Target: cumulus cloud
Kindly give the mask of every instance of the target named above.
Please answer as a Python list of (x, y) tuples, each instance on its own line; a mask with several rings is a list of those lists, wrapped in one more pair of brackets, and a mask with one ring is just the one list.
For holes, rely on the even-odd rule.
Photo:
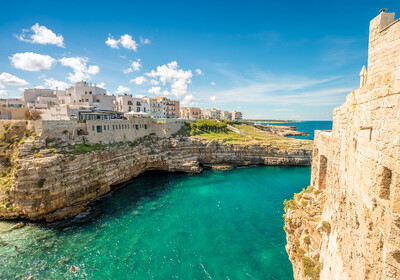
[(0, 90), (0, 95), (8, 95), (8, 91), (4, 90)]
[(173, 62), (166, 64), (168, 65), (157, 66), (157, 69), (145, 74), (145, 75), (154, 79), (158, 79), (162, 85), (166, 85), (166, 83), (170, 83), (171, 87), (171, 92), (163, 91), (163, 94), (166, 95), (170, 94), (176, 97), (176, 98), (180, 98), (187, 94), (187, 85), (191, 83), (192, 73), (193, 72), (189, 70), (185, 71), (183, 69), (179, 69), (177, 62), (173, 60)]
[(123, 85), (119, 85), (117, 90), (114, 92), (119, 94), (121, 93), (125, 93), (130, 91), (130, 88), (122, 86)]
[(140, 37), (140, 43), (143, 45), (147, 45), (151, 43), (151, 41), (150, 40), (146, 38)]
[(133, 79), (130, 80), (130, 83), (136, 83), (134, 84), (140, 85), (146, 82), (147, 80), (144, 76), (140, 76), (138, 77), (137, 77)]
[(190, 106), (195, 104), (194, 100), (195, 101), (197, 100), (194, 96), (190, 94), (191, 95), (186, 95), (181, 103), (183, 107), (184, 106)]
[(115, 49), (119, 49), (120, 44), (123, 48), (124, 48), (135, 51), (136, 52), (137, 51), (138, 43), (134, 40), (133, 40), (132, 36), (128, 34), (125, 34), (119, 37), (121, 38), (117, 40), (112, 36), (110, 34), (109, 36), (105, 42), (108, 46)]
[(203, 75), (203, 73), (201, 69), (195, 69), (196, 74), (201, 75)]
[(91, 78), (92, 75), (97, 75), (100, 71), (100, 70), (99, 66), (95, 65), (87, 65), (88, 59), (89, 58), (83, 57), (64, 57), (59, 60), (62, 65), (65, 66), (70, 67), (73, 69), (73, 73), (69, 73), (68, 75), (68, 79), (73, 83), (77, 82)]
[(215, 86), (217, 84), (214, 82), (210, 82), (210, 85)]
[(10, 85), (14, 86), (21, 85), (26, 85), (29, 83), (23, 79), (17, 77), (11, 74), (4, 72), (3, 71), (0, 75), (0, 88), (5, 88), (5, 85)]
[(98, 86), (96, 87), (105, 88), (105, 83), (103, 82), (96, 85)]
[(131, 35), (125, 34), (120, 37), (120, 43), (122, 46), (123, 47), (130, 50), (137, 51), (137, 47), (139, 45), (133, 39)]
[(126, 68), (128, 69), (124, 69), (123, 72), (125, 74), (127, 74), (133, 72), (133, 69), (131, 68)]
[(56, 45), (60, 47), (65, 47), (64, 43), (64, 39), (62, 35), (57, 35), (51, 30), (44, 26), (40, 26), (37, 22), (29, 29), (24, 29), (21, 34), (17, 36), (18, 39), (25, 42), (34, 43), (45, 45)]
[(54, 78), (49, 78), (51, 79), (44, 79), (45, 83), (45, 86), (51, 89), (55, 89), (58, 88), (60, 90), (64, 90), (70, 86), (66, 83), (62, 81), (55, 80)]
[(29, 71), (38, 71), (42, 69), (50, 69), (56, 61), (57, 60), (51, 57), (52, 56), (37, 54), (39, 53), (28, 52), (24, 52), (26, 53), (17, 53), (10, 57), (8, 58), (10, 59), (13, 66), (18, 69)]
[(45, 87), (40, 85), (36, 85), (38, 86), (34, 86), (34, 88), (39, 89), (45, 89)]
[(211, 96), (210, 99), (211, 102), (215, 102), (217, 99), (217, 97), (215, 96)]
[(148, 94), (149, 93), (157, 95), (169, 95), (169, 92), (165, 90), (163, 91), (161, 91), (161, 87), (152, 87), (148, 90)]
[(115, 49), (119, 49), (118, 43), (119, 45), (119, 40), (115, 40), (111, 35), (110, 38), (109, 36), (105, 43), (110, 47)]
[(131, 67), (124, 70), (123, 73), (127, 74), (132, 72), (135, 71), (139, 71), (141, 66), (141, 62), (140, 64), (141, 59), (137, 59), (137, 61), (133, 61), (131, 64)]
[(157, 80), (151, 79), (150, 84), (153, 85), (159, 85), (159, 82)]

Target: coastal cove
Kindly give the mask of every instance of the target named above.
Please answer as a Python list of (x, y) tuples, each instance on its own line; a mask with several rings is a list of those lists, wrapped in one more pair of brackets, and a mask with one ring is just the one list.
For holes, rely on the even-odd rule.
[[(283, 201), (309, 184), (310, 167), (282, 167), (264, 166), (232, 169), (228, 171), (209, 171), (196, 175), (190, 175), (175, 173), (147, 172), (136, 178), (133, 182), (90, 205), (90, 211), (71, 219), (53, 223), (29, 223), (24, 227), (17, 230), (5, 231), (17, 222), (0, 222), (0, 239), (9, 243), (0, 247), (0, 279), (11, 279), (33, 276), (37, 279), (197, 279), (293, 279), (292, 269), (284, 246), (286, 242), (283, 230)], [(73, 274), (69, 269), (73, 265), (79, 269)]]

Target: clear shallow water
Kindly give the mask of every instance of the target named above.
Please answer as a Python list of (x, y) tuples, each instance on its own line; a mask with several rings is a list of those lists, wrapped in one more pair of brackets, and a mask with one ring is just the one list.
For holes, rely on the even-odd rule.
[(285, 126), (296, 126), (298, 131), (304, 132), (308, 134), (307, 136), (289, 136), (289, 138), (304, 139), (314, 140), (314, 130), (332, 130), (332, 121), (301, 121), (303, 122), (283, 123), (264, 123), (262, 124), (267, 124)]
[[(283, 228), (283, 201), (309, 184), (310, 167), (253, 167), (236, 169), (224, 172), (209, 171), (199, 175), (156, 173), (146, 173), (140, 176), (132, 183), (93, 204), (93, 210), (88, 214), (66, 222), (45, 225), (31, 224), (20, 229), (1, 233), (10, 223), (0, 222), (0, 239), (10, 241), (6, 246), (0, 246), (0, 279), (19, 279), (31, 275), (38, 279), (293, 279), (292, 268), (284, 247), (286, 243)], [(69, 270), (71, 264), (79, 268), (76, 274)]]

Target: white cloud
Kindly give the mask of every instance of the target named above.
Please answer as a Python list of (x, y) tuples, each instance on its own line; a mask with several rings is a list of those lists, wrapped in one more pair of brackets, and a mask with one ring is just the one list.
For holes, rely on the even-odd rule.
[(103, 82), (96, 85), (98, 86), (96, 87), (105, 88), (105, 83)]
[(217, 99), (217, 97), (215, 96), (211, 96), (210, 99), (211, 102), (215, 102)]
[(210, 85), (215, 86), (217, 84), (214, 82), (210, 82)]
[(49, 78), (51, 79), (44, 79), (45, 83), (45, 86), (51, 88), (51, 89), (55, 89), (58, 88), (60, 90), (64, 90), (70, 86), (66, 83), (62, 81), (55, 80), (54, 78)]
[(134, 71), (139, 71), (141, 66), (140, 60), (142, 59), (138, 59), (137, 61), (133, 61), (132, 63), (132, 67)]
[(40, 85), (36, 85), (38, 86), (34, 86), (34, 88), (39, 89), (45, 89), (45, 87)]
[(133, 40), (132, 36), (128, 34), (125, 34), (119, 37), (121, 38), (117, 40), (112, 37), (114, 36), (109, 35), (109, 36), (105, 42), (108, 46), (115, 49), (119, 49), (119, 45), (120, 45), (124, 48), (135, 51), (136, 52), (137, 51), (138, 43), (134, 40)]
[(138, 61), (134, 61), (131, 63), (131, 67), (124, 70), (123, 73), (127, 74), (132, 72), (135, 71), (139, 71), (141, 66), (141, 62), (140, 64), (141, 59), (136, 60)]
[(151, 41), (150, 40), (146, 38), (140, 37), (140, 43), (143, 45), (147, 45), (151, 43)]
[(140, 85), (147, 81), (147, 80), (144, 76), (140, 76), (138, 77), (137, 77), (133, 79), (130, 80), (130, 83), (134, 83), (138, 85)]
[(201, 69), (195, 69), (195, 72), (199, 75), (203, 75), (203, 73)]
[(142, 98), (146, 96), (144, 95), (137, 95), (134, 97), (138, 98)]
[(170, 94), (176, 97), (176, 98), (180, 98), (187, 94), (187, 85), (191, 83), (192, 71), (188, 70), (186, 71), (179, 69), (176, 60), (166, 65), (157, 66), (157, 71), (153, 70), (148, 73), (144, 74), (154, 79), (158, 79), (164, 86), (167, 82), (171, 84), (171, 92), (164, 91), (164, 95)]
[(26, 85), (29, 83), (23, 79), (17, 77), (11, 74), (4, 72), (3, 71), (0, 75), (0, 88), (5, 88), (4, 85), (14, 85), (12, 86), (21, 85)]
[(18, 69), (29, 71), (38, 71), (42, 69), (50, 69), (56, 61), (55, 59), (50, 56), (46, 55), (43, 55), (31, 52), (26, 52), (24, 53), (17, 53), (10, 57), (8, 58), (10, 59), (13, 66)]
[(110, 47), (115, 49), (119, 49), (118, 43), (119, 45), (119, 40), (116, 40), (110, 35), (105, 43)]
[(119, 94), (121, 93), (125, 93), (130, 91), (130, 88), (122, 86), (123, 85), (119, 85), (117, 90), (114, 92)]
[(231, 102), (250, 103), (274, 105), (278, 108), (284, 108), (290, 104), (296, 105), (298, 107), (302, 106), (337, 106), (341, 104), (346, 93), (351, 92), (355, 88), (339, 85), (337, 81), (340, 77), (333, 77), (317, 79), (300, 76), (287, 75), (285, 76), (277, 76), (261, 73), (257, 73), (256, 78), (250, 79), (237, 75), (230, 75), (235, 82), (241, 86), (219, 91), (207, 91), (207, 94), (216, 95), (221, 102)]
[[(17, 38), (22, 41), (31, 43), (35, 43), (45, 45), (56, 45), (60, 47), (65, 47), (64, 43), (64, 39), (62, 35), (57, 35), (51, 30), (44, 26), (40, 26), (37, 22), (30, 29), (24, 29), (21, 35), (18, 35)], [(30, 31), (31, 29), (32, 33)]]
[(133, 72), (133, 69), (131, 68), (126, 68), (128, 69), (124, 69), (123, 72), (125, 74), (127, 74)]
[(181, 103), (183, 107), (184, 106), (190, 106), (195, 104), (194, 100), (195, 101), (197, 100), (194, 96), (190, 94), (191, 95), (186, 95)]
[(137, 51), (137, 48), (138, 44), (133, 40), (131, 35), (125, 34), (120, 37), (120, 43), (122, 46), (123, 47), (130, 50)]
[(0, 95), (8, 95), (8, 91), (6, 90), (0, 90)]
[(159, 85), (159, 82), (157, 80), (151, 79), (150, 84), (153, 85)]
[(91, 75), (96, 75), (100, 70), (99, 66), (95, 65), (87, 65), (88, 59), (89, 58), (83, 57), (71, 57), (67, 58), (65, 57), (61, 59), (60, 58), (60, 63), (64, 66), (70, 67), (73, 69), (74, 73), (69, 73), (68, 75), (68, 79), (73, 83), (77, 82), (91, 78)]
[(152, 87), (147, 91), (150, 93), (157, 95), (157, 94), (161, 94), (161, 87)]

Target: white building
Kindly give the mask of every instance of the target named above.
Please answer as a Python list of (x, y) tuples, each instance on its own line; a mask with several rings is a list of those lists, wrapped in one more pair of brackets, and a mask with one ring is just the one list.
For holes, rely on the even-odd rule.
[(106, 89), (98, 87), (94, 84), (89, 84), (84, 81), (75, 83), (75, 85), (67, 89), (65, 95), (61, 95), (58, 97), (61, 105), (74, 105), (85, 106), (89, 108), (96, 108), (104, 110), (116, 110), (115, 101), (115, 96), (111, 95), (107, 95)]
[(131, 94), (125, 94), (121, 95), (117, 95), (116, 98), (116, 108), (118, 112), (129, 113), (127, 112), (146, 113), (150, 113), (150, 103), (149, 105), (148, 99), (144, 98), (134, 97), (133, 98)]
[(243, 116), (242, 112), (234, 111), (232, 111), (232, 120), (237, 121), (235, 120), (240, 120), (244, 117)]
[(201, 114), (203, 119), (219, 119), (220, 117), (220, 110), (213, 108), (211, 109), (203, 109), (201, 110)]

